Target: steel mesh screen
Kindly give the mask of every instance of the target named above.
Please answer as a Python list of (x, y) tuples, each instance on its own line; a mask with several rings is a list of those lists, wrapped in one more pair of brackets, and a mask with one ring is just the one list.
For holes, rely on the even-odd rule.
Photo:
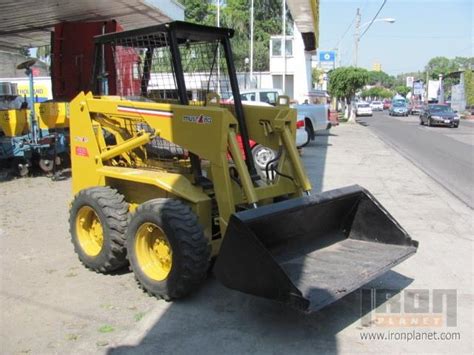
[[(117, 39), (111, 44), (115, 73), (109, 73), (110, 92), (125, 98), (135, 100), (149, 100), (166, 103), (180, 103), (178, 92), (178, 85), (169, 43), (169, 36), (167, 32), (158, 32), (149, 34)], [(179, 40), (179, 50), (188, 104), (193, 105), (203, 105), (209, 93), (218, 94), (223, 100), (228, 99), (232, 95), (225, 58), (219, 41), (205, 42), (200, 42)]]
[[(181, 104), (178, 85), (179, 79), (175, 70), (176, 66), (172, 59), (179, 61), (186, 90), (187, 104), (192, 105), (205, 105), (208, 94), (218, 94), (221, 98), (221, 102), (227, 103), (232, 94), (223, 47), (219, 40), (209, 41), (192, 41), (181, 39), (177, 40), (179, 54), (180, 58), (173, 58), (170, 46), (170, 37), (168, 32), (165, 30), (137, 35), (115, 38), (105, 45), (107, 49), (106, 53), (111, 53), (112, 63), (108, 63), (107, 67), (112, 69), (102, 76), (108, 84), (108, 92), (128, 100)], [(164, 160), (179, 158), (187, 158), (189, 153), (181, 147), (157, 136), (146, 148), (148, 158)], [(149, 131), (147, 123), (132, 120), (126, 129), (133, 134), (142, 130)], [(225, 105), (231, 110), (231, 105)]]

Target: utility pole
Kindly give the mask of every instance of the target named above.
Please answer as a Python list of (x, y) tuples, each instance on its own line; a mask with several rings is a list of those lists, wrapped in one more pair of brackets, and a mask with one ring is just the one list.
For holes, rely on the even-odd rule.
[(251, 82), (252, 84), (253, 73), (253, 69), (254, 49), (254, 0), (251, 0), (251, 4), (250, 23), (250, 76), (250, 87), (252, 87)]
[[(220, 45), (218, 45), (217, 52), (217, 94), (220, 95), (221, 95), (220, 84)], [(217, 27), (220, 27), (220, 0), (216, 0), (217, 12)]]
[(444, 104), (445, 102), (444, 94), (443, 79), (443, 75), (441, 74), (439, 74), (439, 88), (438, 103), (440, 104)]
[(354, 66), (357, 67), (358, 65), (358, 53), (360, 38), (360, 27), (361, 17), (360, 10), (361, 9), (357, 8), (355, 24), (355, 30), (354, 37), (355, 41), (354, 46)]
[(284, 63), (283, 77), (282, 84), (282, 90), (284, 95), (286, 95), (286, 73), (287, 69), (286, 52), (286, 2), (287, 1), (283, 0), (282, 9), (282, 52)]

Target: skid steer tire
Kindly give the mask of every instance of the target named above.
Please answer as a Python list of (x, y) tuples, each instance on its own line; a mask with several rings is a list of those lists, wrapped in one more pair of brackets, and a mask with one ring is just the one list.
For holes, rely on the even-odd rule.
[(75, 197), (70, 210), (70, 232), (75, 251), (78, 255), (81, 262), (88, 268), (97, 272), (106, 273), (116, 270), (127, 265), (125, 241), (125, 235), (130, 216), (128, 211), (129, 207), (125, 201), (123, 195), (119, 194), (116, 190), (109, 187), (94, 187), (80, 191)]
[(180, 201), (173, 199), (161, 198), (148, 201), (137, 208), (131, 219), (127, 233), (127, 255), (131, 267), (140, 286), (148, 293), (158, 298), (169, 300), (180, 298), (195, 290), (206, 277), (210, 259), (210, 245), (199, 224), (196, 216), (189, 206)]

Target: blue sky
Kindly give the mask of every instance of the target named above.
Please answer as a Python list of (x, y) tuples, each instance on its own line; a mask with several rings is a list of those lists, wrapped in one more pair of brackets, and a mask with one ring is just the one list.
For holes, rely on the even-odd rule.
[[(371, 69), (374, 62), (382, 63), (382, 70), (390, 74), (422, 70), (431, 57), (442, 56), (453, 58), (457, 56), (474, 56), (474, 4), (474, 0), (388, 0), (377, 18), (395, 18), (396, 22), (392, 24), (382, 22), (374, 23), (360, 41), (358, 62), (360, 67)], [(340, 40), (346, 30), (355, 17), (357, 7), (361, 8), (361, 24), (370, 22), (384, 0), (321, 0), (320, 7), (320, 50), (332, 49), (340, 42), (341, 65), (352, 65), (353, 59), (354, 37), (354, 23), (350, 28), (344, 38)]]

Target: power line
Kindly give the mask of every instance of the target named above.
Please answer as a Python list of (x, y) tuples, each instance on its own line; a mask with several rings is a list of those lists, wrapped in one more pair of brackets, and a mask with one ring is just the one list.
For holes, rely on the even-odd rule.
[(339, 48), (338, 47), (350, 29), (354, 23), (355, 19), (356, 18), (353, 18), (349, 25), (342, 36), (341, 37), (337, 43), (337, 45), (333, 47), (335, 48)]
[(359, 40), (363, 37), (365, 33), (369, 30), (371, 26), (374, 22), (381, 11), (385, 5), (387, 1), (388, 0), (384, 0), (382, 4), (379, 9), (375, 15), (372, 19), (368, 26), (363, 33), (359, 36)]

